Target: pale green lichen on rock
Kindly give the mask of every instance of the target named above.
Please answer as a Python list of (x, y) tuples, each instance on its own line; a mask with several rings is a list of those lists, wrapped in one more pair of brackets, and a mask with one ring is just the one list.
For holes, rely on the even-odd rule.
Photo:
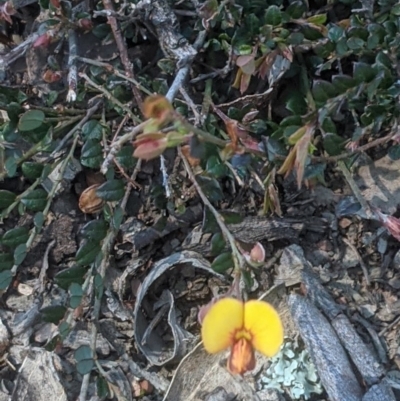
[(320, 382), (316, 368), (311, 360), (307, 351), (296, 344), (290, 339), (286, 338), (284, 343), (280, 351), (275, 357), (271, 358), (269, 367), (261, 376), (259, 382), (261, 388), (274, 388), (281, 392), (288, 392), (293, 399), (303, 399), (308, 400), (313, 393), (320, 394), (324, 391)]

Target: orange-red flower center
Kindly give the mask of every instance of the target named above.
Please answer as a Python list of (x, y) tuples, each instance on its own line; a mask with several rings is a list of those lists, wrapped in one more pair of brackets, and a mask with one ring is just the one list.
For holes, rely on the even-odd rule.
[(231, 351), (227, 364), (228, 370), (234, 374), (239, 374), (241, 375), (248, 371), (254, 370), (256, 364), (253, 346), (249, 340), (241, 336), (232, 346)]

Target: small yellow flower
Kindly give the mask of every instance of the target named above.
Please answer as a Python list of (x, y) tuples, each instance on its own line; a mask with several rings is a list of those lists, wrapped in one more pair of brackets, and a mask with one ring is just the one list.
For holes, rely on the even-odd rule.
[(227, 364), (228, 369), (233, 373), (238, 374), (242, 374), (250, 370), (254, 369), (255, 365), (254, 349), (268, 357), (272, 357), (278, 352), (283, 341), (283, 327), (278, 313), (271, 305), (263, 301), (252, 300), (245, 303), (233, 298), (223, 298), (212, 305), (203, 320), (201, 333), (204, 346), (207, 352), (212, 353), (217, 353), (229, 347), (232, 349)]

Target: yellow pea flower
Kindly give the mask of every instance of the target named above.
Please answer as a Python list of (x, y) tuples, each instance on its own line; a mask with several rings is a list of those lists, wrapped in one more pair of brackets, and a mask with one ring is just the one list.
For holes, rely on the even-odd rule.
[(278, 312), (269, 304), (263, 301), (252, 300), (245, 303), (233, 298), (222, 298), (212, 305), (203, 320), (202, 325), (201, 334), (204, 346), (207, 352), (214, 354), (230, 347), (231, 351), (227, 364), (227, 368), (234, 374), (243, 374), (247, 371), (254, 369), (256, 364), (255, 360), (254, 349), (268, 357), (274, 356), (279, 350), (283, 342), (283, 327)]

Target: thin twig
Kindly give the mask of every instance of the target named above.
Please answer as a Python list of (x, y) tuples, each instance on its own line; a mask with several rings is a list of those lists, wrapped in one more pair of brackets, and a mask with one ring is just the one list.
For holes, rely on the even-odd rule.
[(92, 116), (97, 110), (101, 104), (101, 101), (96, 103), (93, 107), (89, 108), (86, 112), (86, 114), (77, 125), (76, 125), (62, 138), (60, 142), (52, 153), (46, 161), (48, 164), (48, 160), (55, 157), (55, 156), (66, 144), (75, 133), (77, 130), (81, 130), (83, 126)]
[[(133, 66), (129, 59), (126, 43), (122, 36), (121, 31), (118, 20), (114, 16), (110, 14), (108, 17), (108, 22), (110, 25), (118, 48), (121, 61), (124, 67), (126, 75), (131, 79), (135, 79), (133, 70)], [(139, 91), (135, 85), (131, 85), (132, 91), (138, 107), (142, 112), (143, 104), (141, 95)], [(114, 10), (113, 4), (111, 0), (103, 0), (103, 3), (105, 10), (113, 12)]]
[(384, 144), (388, 142), (393, 138), (395, 134), (391, 131), (389, 134), (383, 137), (374, 140), (366, 144), (359, 147), (351, 152), (347, 152), (334, 156), (311, 156), (311, 160), (315, 162), (327, 162), (331, 163), (339, 161), (350, 157), (356, 154), (364, 152), (379, 145)]
[(367, 284), (369, 287), (371, 283), (369, 277), (368, 270), (362, 258), (357, 249), (348, 239), (343, 237), (343, 241), (349, 246), (356, 255), (363, 272)]
[(73, 102), (76, 100), (77, 96), (76, 92), (78, 79), (78, 73), (77, 66), (75, 58), (78, 52), (77, 47), (77, 35), (75, 29), (68, 29), (68, 43), (69, 47), (68, 66), (68, 88), (67, 99), (66, 97), (67, 102)]
[(354, 195), (360, 204), (368, 219), (373, 219), (374, 214), (371, 209), (367, 202), (361, 193), (349, 170), (343, 161), (339, 161), (338, 163), (338, 167), (342, 173), (350, 187)]
[(93, 60), (88, 58), (77, 56), (76, 59), (87, 64), (96, 66), (101, 67), (105, 69), (114, 75), (127, 81), (135, 85), (140, 90), (148, 95), (152, 95), (153, 93), (142, 85), (142, 84), (135, 79), (131, 77), (129, 77), (124, 74), (118, 69), (116, 68), (112, 65), (108, 63), (102, 62), (97, 60)]
[(143, 129), (147, 121), (145, 121), (135, 127), (128, 133), (122, 136), (111, 145), (109, 152), (105, 158), (101, 167), (102, 174), (106, 173), (109, 166), (113, 160), (115, 156), (126, 142), (133, 140), (135, 136), (139, 134)]
[(211, 212), (214, 216), (221, 230), (223, 235), (230, 246), (232, 251), (234, 265), (236, 274), (240, 274), (245, 265), (245, 261), (243, 257), (239, 251), (235, 239), (227, 227), (221, 216), (208, 199), (204, 193), (202, 189), (196, 180), (189, 163), (179, 147), (178, 150), (179, 154), (183, 161), (189, 178), (195, 187), (204, 205), (208, 207)]
[(82, 72), (78, 75), (83, 78), (87, 81), (89, 85), (93, 87), (106, 96), (106, 98), (126, 112), (134, 122), (138, 123), (141, 121), (140, 120), (128, 107), (123, 104), (117, 99), (107, 90), (102, 86), (97, 84), (92, 80), (89, 78), (87, 74)]
[(162, 153), (160, 156), (160, 167), (162, 175), (164, 190), (165, 188), (165, 194), (167, 199), (169, 199), (171, 196), (171, 190), (168, 178), (168, 175), (165, 163), (165, 158)]
[(191, 109), (193, 113), (195, 120), (194, 124), (196, 125), (200, 125), (201, 123), (201, 116), (197, 109), (197, 107), (193, 101), (190, 97), (186, 90), (182, 87), (179, 90), (180, 92), (187, 104)]

